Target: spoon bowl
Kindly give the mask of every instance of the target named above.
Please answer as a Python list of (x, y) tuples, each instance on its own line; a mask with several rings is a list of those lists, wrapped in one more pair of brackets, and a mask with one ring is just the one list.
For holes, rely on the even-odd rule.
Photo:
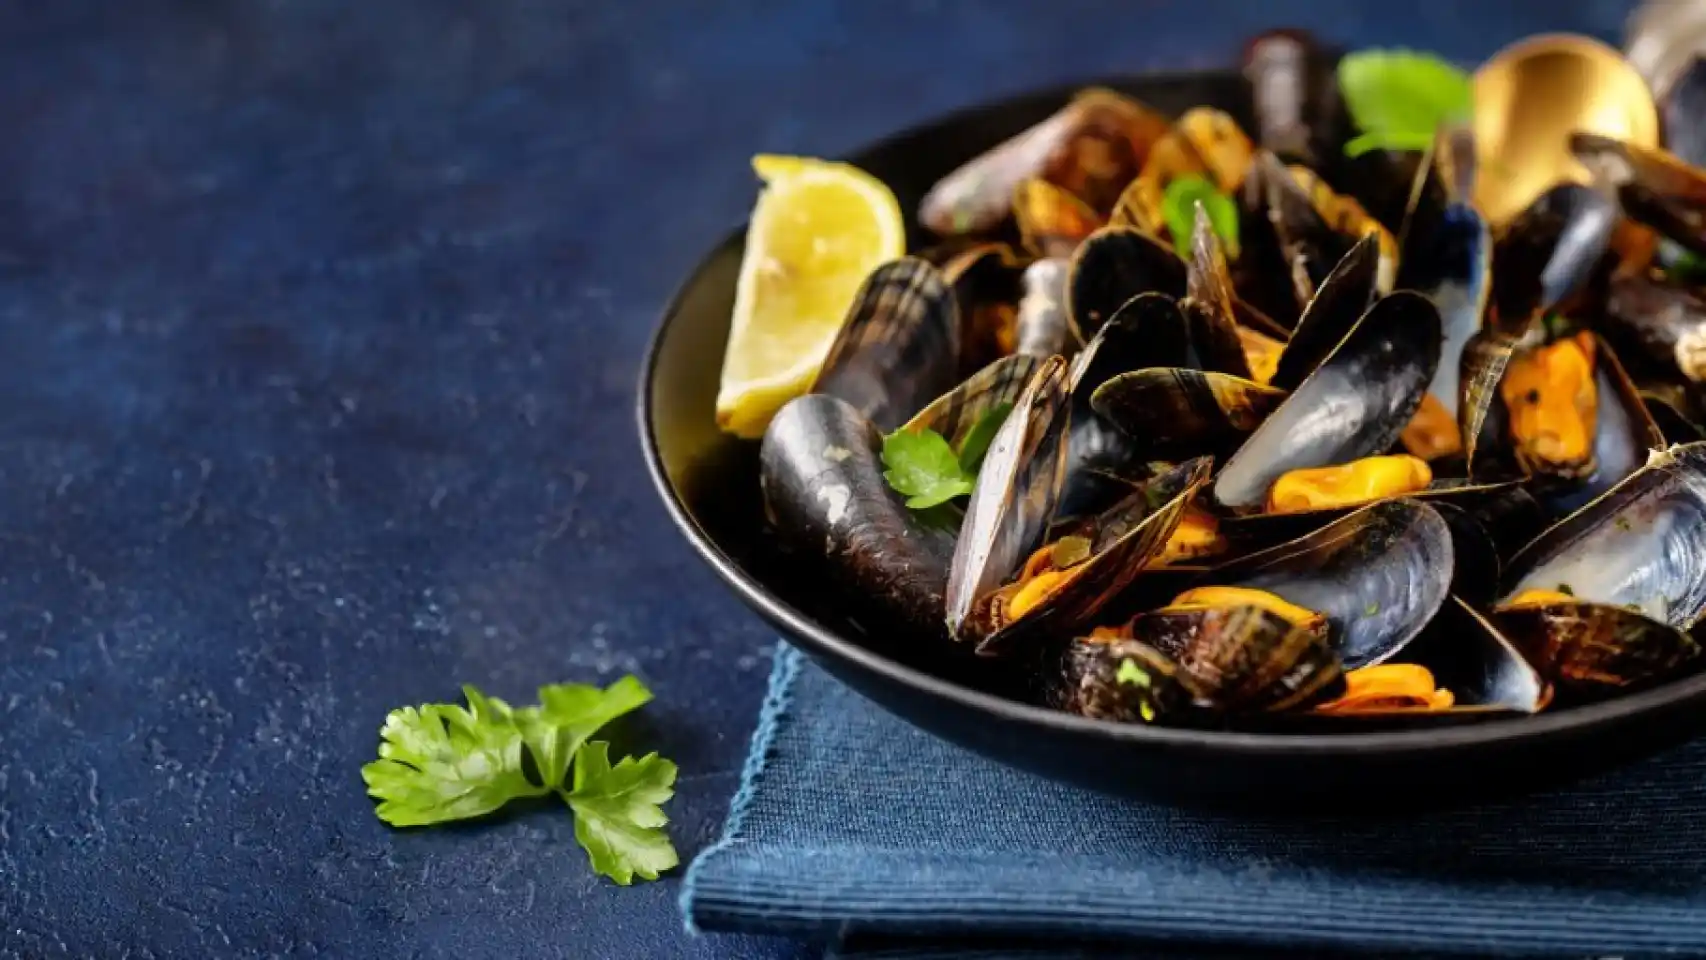
[(1561, 181), (1590, 183), (1590, 174), (1569, 151), (1569, 136), (1577, 131), (1595, 133), (1647, 147), (1659, 146), (1659, 114), (1646, 81), (1617, 50), (1592, 38), (1571, 34), (1545, 34), (1521, 40), (1501, 50), (1476, 71), (1473, 79), (1474, 127), (1478, 156), (1474, 200), (1494, 227), (1508, 223), (1548, 189)]

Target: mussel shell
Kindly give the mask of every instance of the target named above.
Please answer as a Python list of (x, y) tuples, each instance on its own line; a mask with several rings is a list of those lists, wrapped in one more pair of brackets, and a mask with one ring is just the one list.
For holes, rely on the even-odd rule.
[(1333, 229), (1316, 209), (1311, 196), (1273, 154), (1264, 151), (1258, 153), (1251, 176), (1257, 179), (1268, 215), (1278, 239), (1285, 267), (1291, 271), (1298, 304), (1305, 304), (1357, 239), (1345, 236)]
[(1569, 593), (1581, 602), (1629, 608), (1677, 629), (1689, 629), (1706, 616), (1706, 442), (1657, 451), (1648, 464), (1604, 495), (1552, 527), (1512, 559), (1504, 593), (1505, 602), (1526, 589), (1545, 589)]
[(1176, 662), (1188, 688), (1214, 709), (1230, 713), (1287, 710), (1340, 693), (1343, 687), (1343, 669), (1329, 642), (1329, 623), (1319, 616), (1299, 625), (1267, 610), (1252, 606), (1230, 606), (1186, 611), (1161, 610), (1137, 616), (1130, 625), (1134, 637)]
[(1388, 500), (1364, 507), (1300, 539), (1236, 560), (1212, 573), (1213, 583), (1265, 590), (1299, 606), (1325, 615), (1333, 627), (1333, 647), (1348, 670), (1384, 661), (1398, 652), (1431, 621), (1448, 595), (1454, 568), (1454, 550), (1451, 529), (1435, 510), (1416, 500)]
[(967, 639), (966, 628), (976, 602), (1011, 581), (1030, 554), (1040, 547), (1052, 522), (1065, 468), (1066, 436), (1070, 413), (1065, 360), (1058, 358), (1046, 359), (995, 436), (984, 459), (962, 523), (947, 580), (945, 603), (948, 628), (958, 638)]
[(1487, 327), (1470, 337), (1464, 347), (1460, 362), (1458, 417), (1459, 431), (1463, 443), (1466, 471), (1472, 477), (1490, 472), (1477, 456), (1484, 450), (1496, 446), (1503, 429), (1503, 409), (1499, 397), (1499, 386), (1517, 349), (1529, 340), (1526, 322), (1521, 332), (1507, 332)]
[(1022, 279), (1023, 291), (1018, 305), (1015, 352), (1042, 358), (1058, 354), (1068, 357), (1082, 345), (1082, 338), (1072, 322), (1066, 304), (1066, 284), (1069, 262), (1058, 258), (1043, 258), (1032, 263), (1025, 269)]
[(1019, 183), (1013, 199), (1013, 213), (1024, 247), (1038, 257), (1065, 258), (1090, 234), (1104, 225), (1103, 219), (1081, 199), (1061, 187), (1042, 179), (1033, 178)]
[(1286, 392), (1225, 374), (1182, 368), (1148, 368), (1114, 376), (1095, 389), (1090, 402), (1096, 414), (1125, 433), (1141, 450), (1145, 459), (1170, 460), (1197, 453), (1224, 454), (1247, 436), (1284, 400)]
[(1607, 333), (1619, 346), (1630, 345), (1665, 370), (1676, 373), (1693, 382), (1706, 381), (1706, 302), (1695, 291), (1648, 276), (1631, 276), (1614, 279), (1611, 283), (1606, 312)]
[(1700, 645), (1687, 633), (1622, 607), (1579, 602), (1498, 609), (1493, 618), (1502, 632), (1563, 691), (1580, 695), (1600, 694), (1665, 680), (1699, 659)]
[(830, 582), (857, 599), (862, 614), (876, 626), (900, 630), (907, 637), (940, 638), (944, 634), (941, 616), (949, 562), (954, 552), (954, 531), (926, 524), (885, 481), (880, 456), (882, 437), (853, 407), (832, 396), (817, 394), (799, 397), (784, 405), (768, 426), (760, 449), (761, 483), (767, 515), (778, 539), (796, 556), (823, 558)]
[[(1132, 439), (1095, 413), (1090, 402), (1095, 390), (1109, 378), (1146, 365), (1155, 348), (1175, 349), (1181, 317), (1176, 307), (1156, 304), (1153, 314), (1144, 306), (1151, 297), (1138, 297), (1135, 309), (1121, 309), (1072, 360), (1068, 374), (1072, 413), (1064, 482), (1059, 496), (1058, 515), (1074, 518), (1098, 512), (1130, 492), (1123, 480), (1141, 477), (1145, 460), (1140, 449)], [(1166, 328), (1152, 332), (1149, 327), (1156, 325)]]
[[(1167, 132), (1168, 120), (1143, 105), (1109, 90), (1094, 88), (1079, 92), (1070, 103), (1040, 123), (1012, 137), (949, 174), (930, 189), (919, 204), (919, 222), (939, 235), (982, 233), (996, 229), (1009, 214), (1015, 189), (1023, 180), (1042, 176), (1075, 194), (1093, 208), (1104, 211), (1125, 184), (1135, 177), (1151, 144)], [(1113, 163), (1079, 164), (1078, 143), (1095, 143), (1090, 151)]]
[(995, 361), (928, 405), (904, 425), (905, 430), (929, 429), (945, 438), (951, 447), (958, 450), (971, 432), (983, 418), (1004, 405), (1010, 408), (1017, 403), (1043, 362), (1042, 358), (1021, 354), (1015, 354)]
[(1411, 271), (1438, 261), (1436, 257), (1416, 255), (1428, 251), (1443, 226), (1447, 209), (1456, 206), (1470, 206), (1477, 169), (1475, 141), (1472, 128), (1466, 124), (1446, 124), (1441, 126), (1418, 163), (1397, 237), (1402, 254), (1396, 286), (1401, 289), (1415, 289), (1418, 285)]
[(1188, 267), (1186, 299), (1181, 305), (1191, 322), (1192, 340), (1202, 358), (1204, 369), (1249, 379), (1251, 374), (1238, 334), (1232, 285), (1224, 250), (1205, 210), (1199, 203), (1196, 209), (1191, 243), (1192, 257)]
[(985, 243), (967, 249), (951, 259), (940, 270), (952, 287), (959, 316), (960, 373), (968, 375), (1010, 352), (1017, 324), (1016, 316), (1026, 264), (1005, 243)]
[(1134, 227), (1109, 226), (1095, 232), (1082, 243), (1073, 254), (1067, 282), (1069, 312), (1078, 330), (1086, 336), (1091, 336), (1133, 297), (1146, 293), (1159, 292), (1175, 299), (1185, 296), (1187, 281), (1187, 266), (1173, 251)]
[(1578, 183), (1562, 183), (1548, 190), (1502, 231), (1492, 255), (1494, 276), (1492, 302), (1500, 323), (1510, 327), (1558, 307), (1588, 283), (1606, 253), (1622, 213), (1615, 198), (1606, 191)]
[[(1397, 499), (1412, 499), (1434, 505), (1450, 505), (1467, 511), (1480, 509), (1483, 504), (1496, 501), (1519, 483), (1515, 480), (1483, 482), (1457, 478), (1435, 479), (1427, 488), (1399, 495), (1378, 498), (1354, 505), (1278, 513), (1258, 513), (1222, 518), (1219, 530), (1236, 552), (1245, 553), (1266, 549), (1303, 537), (1333, 522), (1375, 503)], [(1492, 534), (1483, 532), (1483, 539), (1490, 543)]]
[[(1194, 710), (1201, 696), (1192, 679), (1182, 673), (1178, 664), (1148, 645), (1133, 639), (1096, 639), (1085, 637), (1069, 642), (1059, 664), (1059, 673), (1046, 688), (1048, 705), (1089, 718), (1134, 723), (1179, 716)], [(1122, 662), (1129, 660), (1150, 680), (1146, 686), (1118, 680)]]
[(1663, 379), (1654, 379), (1639, 384), (1637, 388), (1641, 401), (1650, 417), (1669, 443), (1690, 443), (1706, 439), (1706, 410), (1702, 406), (1700, 389), (1695, 385)]
[(1337, 732), (1416, 728), (1454, 725), (1502, 716), (1535, 714), (1546, 707), (1552, 700), (1552, 686), (1499, 629), (1461, 597), (1454, 595), (1442, 606), (1437, 616), (1395, 660), (1424, 666), (1433, 676), (1437, 686), (1452, 692), (1455, 701), (1449, 709), (1434, 710), (1411, 707), (1364, 708), (1354, 712), (1299, 716), (1286, 729)]
[(1672, 154), (1594, 134), (1576, 133), (1571, 136), (1570, 147), (1585, 166), (1617, 187), (1617, 198), (1631, 217), (1652, 227), (1671, 239), (1697, 253), (1706, 254), (1706, 172), (1690, 166)]
[(1224, 465), (1213, 487), (1216, 501), (1226, 507), (1246, 512), (1261, 505), (1274, 481), (1291, 470), (1345, 463), (1389, 449), (1420, 403), (1440, 356), (1440, 315), (1423, 296), (1402, 290), (1375, 303), (1332, 353), (1245, 442)]
[(1443, 337), (1440, 362), (1428, 390), (1454, 417), (1459, 411), (1463, 354), (1471, 338), (1480, 331), (1491, 291), (1491, 240), (1487, 225), (1476, 210), (1468, 204), (1452, 204), (1446, 207), (1424, 243), (1406, 251), (1404, 256), (1405, 278), (1400, 285), (1426, 295), (1440, 313)]
[(1283, 390), (1294, 390), (1336, 349), (1367, 311), (1374, 299), (1379, 252), (1377, 242), (1371, 237), (1365, 237), (1350, 248), (1321, 284), (1305, 308), (1282, 354), (1270, 384)]
[(940, 270), (919, 258), (905, 257), (879, 266), (865, 279), (810, 391), (840, 397), (883, 432), (892, 431), (931, 400), (950, 389), (955, 382), (960, 353), (958, 312), (953, 291)]
[(974, 608), (973, 625), (982, 635), (979, 652), (998, 653), (1036, 638), (1065, 636), (1084, 626), (1139, 576), (1149, 558), (1159, 554), (1182, 518), (1187, 504), (1209, 477), (1211, 464), (1207, 457), (1177, 465), (1151, 479), (1115, 505), (1084, 524), (1079, 533), (1092, 541), (1091, 557), (1075, 569), (1070, 581), (1019, 617), (995, 623), (987, 617), (994, 612), (986, 607)]

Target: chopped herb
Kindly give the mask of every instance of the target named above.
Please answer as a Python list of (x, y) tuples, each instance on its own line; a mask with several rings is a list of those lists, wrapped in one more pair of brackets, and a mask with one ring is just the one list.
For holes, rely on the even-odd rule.
[(1364, 612), (1365, 616), (1374, 616), (1378, 614), (1381, 608), (1379, 602), (1371, 602), (1365, 607)]
[(965, 472), (975, 475), (991, 443), (1012, 409), (1012, 404), (1003, 402), (985, 412), (967, 433), (958, 452), (959, 463)]
[(964, 469), (955, 453), (946, 440), (934, 431), (926, 429), (914, 431), (903, 429), (885, 437), (881, 454), (886, 469), (884, 477), (893, 489), (908, 497), (906, 504), (910, 509), (919, 510), (937, 506), (972, 491), (975, 477)]
[(1152, 679), (1148, 673), (1129, 658), (1123, 658), (1116, 674), (1116, 683), (1133, 685), (1145, 689), (1152, 688)]
[(1453, 64), (1432, 55), (1399, 49), (1371, 49), (1349, 53), (1340, 59), (1337, 72), (1339, 88), (1349, 114), (1361, 134), (1346, 144), (1344, 153), (1351, 158), (1373, 150), (1421, 151), (1431, 145), (1441, 124), (1466, 121), (1474, 107), (1471, 77)]
[(1218, 190), (1212, 182), (1199, 175), (1185, 175), (1172, 180), (1165, 189), (1162, 202), (1163, 217), (1178, 254), (1189, 261), (1197, 206), (1201, 204), (1230, 259), (1236, 259), (1239, 251), (1238, 210), (1233, 200)]
[(1556, 589), (1556, 592), (1569, 596), (1575, 596), (1573, 589), (1568, 583), (1559, 583)]
[(1569, 336), (1573, 328), (1572, 322), (1566, 318), (1556, 313), (1547, 313), (1543, 319), (1543, 326), (1548, 340), (1558, 340)]
[(627, 886), (637, 876), (650, 881), (677, 864), (678, 857), (663, 827), (668, 821), (658, 806), (672, 797), (677, 766), (653, 753), (642, 758), (627, 757), (610, 766), (607, 743), (588, 739), (607, 723), (649, 702), (652, 693), (630, 675), (603, 689), (581, 684), (550, 685), (539, 689), (540, 705), (516, 709), (467, 685), (463, 689), (468, 706), (441, 703), (393, 709), (382, 727), (378, 759), (363, 766), (361, 773), (381, 819), (394, 827), (423, 826), (486, 815), (512, 800), (557, 794), (574, 812), (576, 838), (587, 852), (594, 871)]
[(1632, 530), (1632, 523), (1626, 516), (1619, 516), (1615, 518), (1614, 523), (1619, 530), (1627, 532)]
[(1154, 722), (1156, 715), (1155, 709), (1151, 701), (1147, 697), (1140, 699), (1138, 704), (1139, 712), (1141, 717), (1146, 723), (1150, 723)]

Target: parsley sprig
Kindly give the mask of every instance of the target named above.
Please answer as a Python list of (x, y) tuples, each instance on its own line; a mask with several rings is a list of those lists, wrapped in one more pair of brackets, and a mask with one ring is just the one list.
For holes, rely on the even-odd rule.
[(1229, 259), (1237, 260), (1239, 252), (1239, 214), (1235, 202), (1206, 178), (1192, 174), (1178, 177), (1169, 182), (1163, 194), (1162, 207), (1163, 217), (1179, 256), (1188, 262), (1191, 258), (1197, 205), (1201, 203)]
[(1441, 124), (1467, 121), (1473, 108), (1473, 85), (1469, 74), (1437, 56), (1401, 49), (1371, 49), (1348, 53), (1340, 59), (1337, 71), (1338, 85), (1351, 120), (1362, 133), (1345, 144), (1344, 153), (1353, 158), (1374, 150), (1422, 151), (1431, 145)]
[(487, 815), (513, 800), (557, 794), (574, 812), (576, 838), (586, 850), (594, 871), (627, 886), (637, 876), (649, 881), (678, 864), (678, 856), (662, 828), (668, 821), (659, 806), (671, 797), (678, 768), (655, 753), (610, 763), (607, 743), (590, 739), (602, 726), (650, 701), (652, 694), (638, 679), (628, 675), (605, 688), (579, 684), (549, 685), (538, 690), (539, 704), (518, 709), (467, 684), (462, 688), (468, 706), (440, 703), (393, 709), (382, 727), (378, 759), (363, 766), (362, 775), (381, 819), (396, 827), (424, 826)]
[(929, 428), (902, 428), (884, 438), (881, 456), (886, 469), (884, 476), (891, 488), (907, 497), (906, 507), (920, 511), (930, 509), (972, 492), (981, 463), (995, 435), (1011, 410), (1011, 404), (1001, 403), (986, 411), (966, 434), (957, 452), (948, 440)]

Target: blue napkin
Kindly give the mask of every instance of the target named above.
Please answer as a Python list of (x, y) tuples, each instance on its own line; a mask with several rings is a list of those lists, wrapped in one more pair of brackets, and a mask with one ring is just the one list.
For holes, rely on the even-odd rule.
[[(1706, 742), (1563, 791), (1502, 803), (1405, 818), (1315, 819), (1237, 817), (1123, 800), (1056, 784), (987, 760), (919, 731), (865, 700), (782, 644), (738, 795), (721, 839), (694, 862), (685, 880), (681, 903), (690, 928), (777, 933), (841, 944), (831, 956), (915, 960), (1098, 957), (1219, 957), (1429, 954), (1482, 957), (1706, 956)], [(1055, 947), (1062, 942), (1124, 944), (1123, 948)], [(1369, 804), (1380, 804), (1379, 785), (1370, 785)]]

